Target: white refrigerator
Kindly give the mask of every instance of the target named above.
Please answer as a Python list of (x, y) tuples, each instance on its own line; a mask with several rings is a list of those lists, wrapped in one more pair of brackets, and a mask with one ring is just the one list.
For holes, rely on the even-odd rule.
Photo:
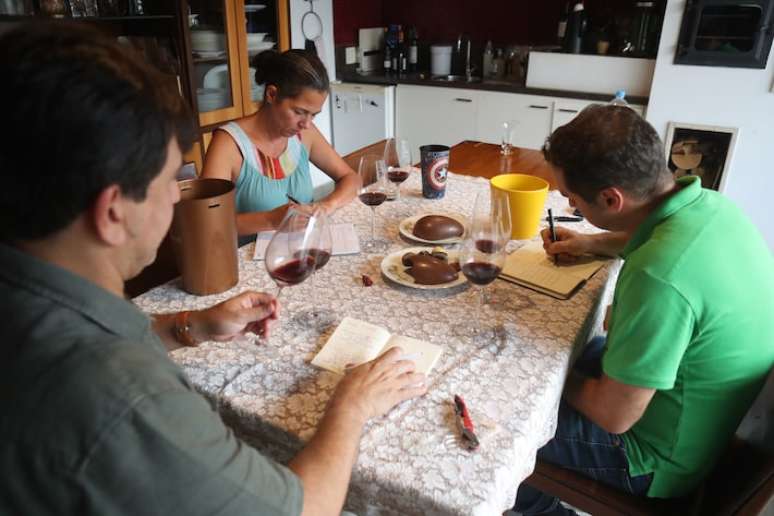
[(395, 86), (348, 83), (337, 83), (331, 85), (331, 93), (330, 97), (333, 121), (333, 146), (338, 153), (343, 156), (363, 147), (394, 136), (394, 118)]

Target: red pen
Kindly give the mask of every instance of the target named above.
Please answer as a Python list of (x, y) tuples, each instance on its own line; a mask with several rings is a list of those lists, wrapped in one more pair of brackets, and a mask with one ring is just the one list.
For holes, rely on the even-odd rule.
[(455, 395), (454, 398), (456, 421), (461, 433), (463, 445), (470, 451), (477, 449), (480, 443), (474, 432), (474, 426), (464, 401), (460, 396)]

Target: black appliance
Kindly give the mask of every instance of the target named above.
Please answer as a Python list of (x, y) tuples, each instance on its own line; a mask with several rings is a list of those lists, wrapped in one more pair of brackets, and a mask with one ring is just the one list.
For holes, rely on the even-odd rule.
[(774, 0), (688, 0), (684, 14), (674, 63), (679, 64), (755, 68), (765, 69), (774, 34)]

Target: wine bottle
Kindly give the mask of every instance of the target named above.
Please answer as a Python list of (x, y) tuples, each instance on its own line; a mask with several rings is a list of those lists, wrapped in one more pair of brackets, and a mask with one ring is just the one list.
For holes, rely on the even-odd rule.
[(415, 27), (411, 27), (409, 30), (409, 43), (408, 60), (408, 64), (409, 72), (413, 73), (417, 72), (418, 68), (418, 47), (417, 32)]

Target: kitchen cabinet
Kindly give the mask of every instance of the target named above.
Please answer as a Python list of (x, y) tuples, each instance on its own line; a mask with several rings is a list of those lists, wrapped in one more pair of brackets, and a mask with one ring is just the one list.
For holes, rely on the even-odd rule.
[(461, 141), (476, 139), (477, 133), (476, 127), (477, 91), (473, 90), (428, 86), (399, 85), (396, 90), (396, 136), (407, 139), (412, 147), (412, 160), (419, 162), (419, 146), (433, 144), (453, 145)]
[(478, 91), (477, 139), (489, 143), (500, 144), (502, 137), (502, 123), (508, 121), (516, 122), (511, 141), (512, 145), (525, 148), (538, 149), (543, 145), (546, 137), (550, 132), (551, 124), (553, 101), (551, 97), (532, 95), (483, 91)]
[[(160, 0), (152, 2), (105, 3), (111, 11), (99, 3), (96, 15), (82, 16), (75, 3), (69, 3), (63, 19), (73, 15), (72, 21), (87, 23), (135, 48), (143, 58), (161, 71), (165, 80), (178, 89), (197, 119), (203, 135), (184, 157), (185, 162), (194, 162), (199, 173), (211, 130), (225, 122), (253, 113), (257, 108), (256, 100), (262, 98), (262, 89), (254, 85), (254, 74), (248, 63), (251, 56), (270, 47), (285, 50), (290, 47), (289, 4), (286, 0), (238, 0)], [(34, 9), (26, 15), (0, 15), (0, 30), (39, 17)]]
[[(464, 140), (475, 140), (496, 144), (501, 144), (503, 122), (512, 121), (516, 123), (511, 140), (513, 146), (540, 150), (548, 136), (557, 128), (567, 123), (586, 107), (598, 101), (526, 94), (399, 84), (396, 91), (396, 134), (409, 140), (418, 162), (418, 146), (430, 143), (453, 145)], [(629, 105), (634, 110), (644, 117), (645, 105)]]
[[(551, 126), (551, 132), (560, 127), (568, 123), (573, 119), (585, 108), (589, 105), (600, 102), (593, 101), (572, 99), (558, 98), (554, 101), (553, 118)], [(636, 105), (630, 104), (629, 107), (635, 111), (641, 116), (644, 116), (645, 107), (641, 105)]]
[[(273, 48), (283, 51), (290, 47), (289, 18), (289, 6), (286, 0), (263, 0), (259, 3), (247, 3), (243, 0), (182, 0), (190, 11), (188, 33), (191, 90), (195, 92), (196, 111), (203, 136), (199, 152), (204, 153), (209, 142), (212, 130), (223, 123), (254, 113), (257, 109), (257, 102), (262, 98), (263, 87), (255, 84), (254, 77), (255, 71), (248, 62), (256, 53)], [(199, 162), (199, 157), (187, 155), (192, 161)]]

